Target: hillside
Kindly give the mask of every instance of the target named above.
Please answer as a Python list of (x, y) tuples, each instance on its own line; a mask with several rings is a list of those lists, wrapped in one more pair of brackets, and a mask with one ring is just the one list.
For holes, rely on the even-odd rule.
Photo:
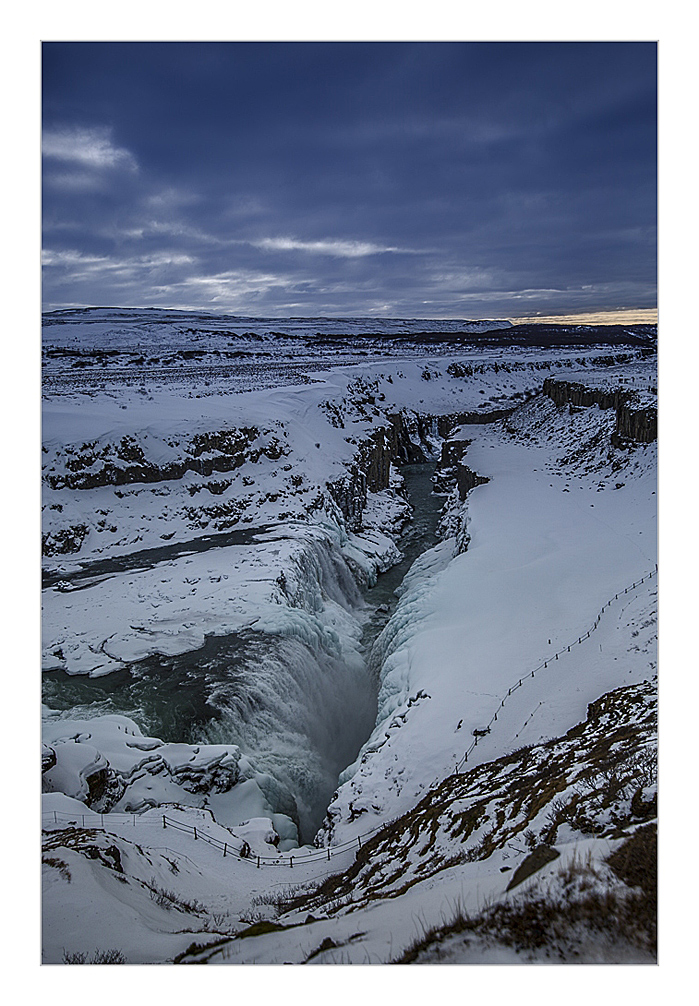
[(173, 357), (163, 373), (142, 363), (129, 370), (122, 353), (148, 336), (148, 318), (66, 318), (75, 352), (104, 352), (101, 377), (55, 363), (46, 369), (43, 459), (43, 693), (44, 961), (58, 963), (113, 950), (130, 963), (378, 963), (651, 962), (655, 953), (655, 886), (657, 636), (656, 375), (648, 341), (622, 347), (581, 339), (559, 347), (434, 345), (428, 338), (399, 350), (398, 332), (384, 355), (359, 361), (363, 337), (328, 369), (306, 361), (307, 333), (279, 340), (258, 332), (275, 366), (257, 381), (248, 362), (180, 361), (176, 351), (185, 325), (200, 333), (210, 355), (223, 344), (194, 317), (161, 319), (157, 335)]

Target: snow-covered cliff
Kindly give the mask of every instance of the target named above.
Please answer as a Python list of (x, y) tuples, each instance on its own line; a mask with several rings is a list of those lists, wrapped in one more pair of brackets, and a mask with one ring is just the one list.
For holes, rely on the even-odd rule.
[[(511, 759), (521, 746), (544, 746), (587, 720), (589, 706), (612, 690), (655, 687), (655, 442), (629, 427), (620, 441), (617, 412), (594, 399), (557, 402), (544, 379), (595, 389), (622, 381), (653, 408), (654, 360), (642, 349), (490, 347), (430, 355), (422, 345), (320, 369), (294, 357), (294, 341), (263, 337), (279, 369), (243, 391), (217, 364), (176, 378), (179, 356), (164, 376), (154, 367), (131, 370), (107, 353), (101, 381), (49, 368), (44, 409), (44, 777), (46, 838), (45, 959), (86, 948), (76, 906), (108, 875), (95, 932), (115, 946), (114, 899), (128, 906), (132, 934), (119, 944), (129, 960), (170, 960), (194, 942), (204, 946), (251, 923), (265, 923), (256, 939), (233, 944), (220, 959), (248, 960), (241, 947), (256, 945), (254, 959), (361, 960), (365, 951), (392, 960), (415, 939), (388, 904), (398, 895), (436, 918), (457, 886), (476, 882), (500, 898), (506, 861), (522, 857), (517, 837), (530, 830), (545, 845), (545, 821), (561, 788), (508, 831), (495, 804), (466, 841), (440, 818), (437, 858), (422, 859), (418, 838), (434, 827), (428, 809), (438, 793), (455, 821), (460, 795), (445, 780), (493, 764), (514, 780), (528, 770)], [(378, 604), (370, 590), (410, 546), (410, 505), (399, 470), (404, 463), (441, 458), (435, 483), (443, 499), (442, 539), (418, 557), (393, 598)], [(345, 910), (380, 902), (366, 939), (342, 952)], [(582, 841), (597, 857), (597, 848), (572, 813), (550, 843), (567, 863)], [(314, 886), (306, 910), (267, 892), (270, 868), (277, 884)], [(395, 835), (410, 834), (399, 884), (383, 884), (396, 869)], [(135, 340), (134, 329), (104, 332), (101, 352)], [(635, 797), (626, 784), (637, 810), (652, 801), (652, 785)], [(87, 332), (72, 322), (71, 335), (83, 351)], [(221, 850), (234, 850), (216, 887)], [(296, 926), (304, 910), (311, 916), (307, 938)], [(296, 927), (288, 932), (274, 920), (281, 910)], [(630, 813), (620, 843), (643, 817)], [(157, 925), (150, 920), (148, 904), (159, 899)], [(204, 829), (218, 844), (196, 841)]]

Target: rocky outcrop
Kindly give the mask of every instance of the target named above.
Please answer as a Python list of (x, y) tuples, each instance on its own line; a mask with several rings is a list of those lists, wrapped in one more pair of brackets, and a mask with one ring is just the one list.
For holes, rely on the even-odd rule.
[(48, 740), (42, 748), (42, 788), (44, 793), (61, 792), (84, 803), (93, 810), (106, 813), (119, 804), (119, 809), (134, 812), (171, 800), (177, 786), (178, 801), (187, 804), (186, 793), (196, 797), (230, 792), (240, 780), (240, 751), (236, 745), (192, 745), (181, 743), (166, 744), (156, 738), (143, 737), (134, 722), (122, 716), (110, 716), (88, 721), (56, 721), (43, 724)]
[(388, 445), (392, 459), (402, 463), (423, 463), (433, 452), (433, 442), (435, 435), (439, 436), (437, 425), (438, 421), (433, 416), (407, 412), (401, 412), (387, 417), (390, 425), (387, 431)]
[(588, 386), (580, 383), (546, 378), (543, 385), (543, 393), (559, 407), (567, 405), (571, 407), (588, 407), (596, 405), (603, 409), (615, 409), (616, 415), (615, 428), (611, 438), (614, 446), (624, 446), (629, 441), (644, 443), (649, 443), (657, 439), (657, 407), (649, 402), (644, 402), (638, 393), (623, 387), (602, 387)]
[(612, 439), (614, 446), (623, 446), (626, 439), (642, 443), (649, 443), (657, 439), (657, 409), (649, 406), (639, 407), (629, 403), (622, 403), (616, 410), (616, 426)]
[(442, 445), (439, 467), (441, 469), (450, 469), (457, 465), (465, 455), (468, 447), (472, 441), (468, 439), (456, 439), (454, 440), (446, 440)]
[(604, 387), (587, 386), (582, 383), (546, 378), (543, 384), (543, 393), (553, 401), (558, 407), (568, 404), (583, 407), (598, 405), (601, 409), (617, 408), (629, 394), (625, 389)]
[(434, 454), (434, 442), (438, 439), (448, 438), (455, 428), (465, 425), (484, 424), (498, 421), (509, 415), (514, 409), (508, 408), (484, 412), (474, 411), (451, 413), (441, 415), (421, 414), (405, 412), (387, 416), (391, 425), (388, 436), (392, 459), (405, 463), (421, 463)]
[(507, 417), (514, 411), (514, 407), (494, 410), (481, 412), (473, 411), (449, 414), (437, 418), (437, 431), (440, 437), (448, 437), (456, 427), (467, 425), (481, 425), (496, 422)]
[(76, 524), (69, 527), (42, 534), (42, 554), (47, 557), (72, 554), (79, 552), (83, 542), (88, 533), (88, 527), (84, 524)]
[(42, 792), (61, 792), (99, 810), (107, 809), (117, 801), (123, 791), (123, 785), (118, 781), (107, 760), (100, 751), (78, 734), (73, 737), (61, 738), (58, 743), (44, 744), (42, 750)]
[(474, 472), (466, 465), (462, 462), (456, 466), (456, 475), (459, 498), (461, 501), (465, 500), (467, 493), (472, 489), (479, 485), (489, 482), (489, 478), (481, 476)]
[(434, 485), (437, 492), (450, 493), (456, 485), (460, 501), (464, 501), (468, 492), (479, 485), (487, 483), (489, 479), (474, 472), (464, 463), (463, 459), (472, 440), (459, 438), (447, 440), (442, 444), (440, 462), (434, 477)]
[(331, 497), (340, 509), (349, 529), (355, 531), (361, 527), (362, 515), (367, 503), (367, 492), (378, 492), (389, 487), (391, 462), (408, 463), (423, 463), (434, 453), (434, 442), (437, 435), (435, 418), (411, 413), (400, 413), (388, 416), (387, 426), (379, 426), (365, 439), (358, 444), (355, 457), (344, 476), (326, 484)]
[(346, 474), (340, 478), (327, 483), (327, 488), (332, 498), (340, 509), (350, 530), (358, 530), (361, 525), (363, 512), (367, 502), (367, 492), (378, 492), (389, 487), (391, 461), (393, 456), (389, 431), (379, 426), (367, 439), (359, 443), (357, 453)]
[[(211, 759), (207, 762), (201, 760), (194, 764), (187, 763), (180, 765), (166, 763), (166, 770), (171, 776), (174, 782), (188, 792), (194, 794), (220, 793), (229, 792), (240, 779), (239, 763), (226, 752), (219, 756)], [(194, 756), (190, 761), (195, 762)]]
[(256, 462), (263, 456), (276, 461), (289, 451), (273, 431), (260, 431), (255, 427), (206, 432), (195, 436), (183, 443), (165, 445), (173, 453), (178, 452), (178, 456), (167, 462), (157, 463), (148, 458), (143, 445), (131, 436), (125, 436), (117, 443), (110, 442), (100, 445), (96, 442), (83, 443), (80, 447), (66, 447), (64, 456), (59, 452), (56, 456), (57, 465), (46, 471), (44, 477), (50, 489), (89, 489), (112, 485), (156, 482), (181, 479), (189, 470), (205, 477), (215, 472), (232, 471), (248, 461)]
[(45, 744), (42, 744), (42, 773), (47, 772), (56, 765), (57, 760), (55, 751), (49, 746)]
[[(368, 491), (375, 492), (388, 488), (391, 462), (406, 463), (422, 463), (434, 456), (438, 440), (449, 436), (456, 427), (495, 422), (509, 415), (513, 409), (484, 412), (461, 412), (437, 416), (406, 411), (387, 416), (387, 427), (377, 427), (368, 438), (359, 444), (355, 459), (345, 476), (327, 484), (328, 491), (340, 509), (350, 530), (360, 529)], [(487, 480), (460, 466), (457, 472), (451, 470), (461, 460), (470, 440), (449, 440), (443, 443), (438, 472), (448, 473), (450, 484), (457, 483), (462, 500), (470, 488)]]

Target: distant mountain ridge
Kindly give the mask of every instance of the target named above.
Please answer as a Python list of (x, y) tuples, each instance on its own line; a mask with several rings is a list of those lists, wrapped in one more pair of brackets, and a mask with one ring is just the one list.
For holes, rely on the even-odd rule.
[(250, 316), (155, 308), (134, 308), (91, 307), (61, 309), (43, 313), (43, 324), (47, 326), (75, 323), (113, 323), (117, 322), (173, 324), (204, 323), (217, 329), (232, 325), (271, 334), (282, 327), (288, 335), (294, 332), (307, 333), (317, 329), (329, 334), (395, 334), (405, 332), (440, 331), (459, 332), (463, 331), (482, 332), (512, 327), (512, 322), (502, 319), (448, 319), (380, 318), (369, 316), (328, 317), (324, 316), (288, 317)]
[(138, 309), (92, 307), (64, 309), (45, 313), (42, 318), (46, 345), (87, 344), (119, 347), (142, 344), (221, 340), (225, 348), (231, 340), (249, 340), (279, 344), (282, 340), (301, 341), (307, 349), (340, 348), (350, 343), (360, 347), (364, 340), (396, 345), (415, 344), (423, 347), (450, 346), (457, 348), (474, 345), (548, 347), (579, 345), (638, 345), (654, 347), (658, 325), (648, 324), (583, 325), (539, 323), (516, 324), (504, 319), (425, 319), (358, 317), (302, 317), (274, 318), (169, 310), (156, 308)]

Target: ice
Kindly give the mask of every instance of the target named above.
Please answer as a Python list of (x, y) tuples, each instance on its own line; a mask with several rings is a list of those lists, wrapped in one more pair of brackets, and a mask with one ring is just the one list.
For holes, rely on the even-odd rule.
[[(540, 347), (419, 345), (392, 338), (349, 345), (331, 363), (310, 349), (314, 323), (301, 322), (282, 338), (262, 322), (237, 319), (239, 344), (272, 355), (228, 372), (212, 354), (174, 374), (145, 366), (128, 377), (123, 354), (186, 349), (180, 315), (155, 324), (151, 316), (105, 314), (98, 326), (71, 320), (47, 327), (46, 347), (118, 348), (122, 362), (72, 373), (61, 355), (51, 356), (45, 373), (43, 530), (47, 537), (43, 618), (45, 811), (91, 821), (102, 857), (113, 844), (127, 867), (120, 881), (106, 863), (65, 845), (46, 854), (71, 872), (70, 885), (58, 865), (46, 864), (46, 959), (61, 960), (61, 945), (80, 950), (93, 937), (82, 917), (89, 914), (102, 943), (122, 939), (131, 960), (167, 960), (211, 931), (213, 912), (234, 911), (233, 930), (255, 911), (274, 917), (264, 897), (285, 884), (320, 883), (328, 872), (347, 868), (368, 833), (412, 810), (455, 766), (498, 708), (498, 720), (468, 756), (474, 766), (566, 732), (606, 690), (654, 678), (655, 584), (652, 578), (609, 607), (589, 639), (577, 644), (609, 599), (655, 567), (655, 445), (612, 446), (613, 411), (560, 408), (538, 394), (545, 376), (613, 385), (621, 375), (654, 403), (654, 361), (635, 346)], [(449, 866), (369, 909), (337, 914), (231, 946), (225, 962), (300, 960), (321, 963), (391, 959), (415, 937), (413, 913), (436, 925), (458, 893), (474, 911), (478, 898), (503, 897), (502, 849), (488, 860)], [(464, 462), (488, 481), (460, 500), (456, 489), (444, 494), (443, 540), (417, 558), (394, 597), (374, 611), (369, 591), (401, 557), (400, 535), (410, 514), (396, 457), (380, 490), (356, 467), (378, 429), (395, 436), (397, 415), (413, 448), (436, 458), (451, 423), (508, 407), (515, 410), (503, 423), (468, 423), (453, 435), (470, 442)], [(268, 874), (161, 825), (165, 813), (283, 863)], [(154, 904), (146, 886), (151, 879), (207, 904), (206, 915), (181, 918)], [(328, 487), (341, 481), (350, 486), (355, 515), (349, 518)], [(326, 814), (319, 867), (301, 863)], [(572, 642), (572, 649), (508, 695), (521, 676)], [(579, 835), (561, 830), (562, 847), (580, 845)], [(328, 936), (343, 950), (314, 953)], [(448, 860), (460, 851), (445, 841), (438, 851)], [(151, 726), (166, 709), (174, 718), (156, 730)], [(366, 323), (354, 320), (346, 328), (367, 335)], [(348, 847), (325, 867), (324, 853)], [(224, 347), (215, 333), (206, 350)], [(411, 851), (406, 871), (421, 865)]]
[[(496, 429), (469, 430), (468, 464), (491, 479), (460, 505), (462, 521), (468, 517), (470, 538), (466, 552), (454, 555), (453, 538), (422, 555), (405, 578), (398, 608), (375, 645), (374, 660), (380, 671), (377, 726), (354, 764), (344, 773), (333, 815), (333, 834), (337, 840), (356, 831), (348, 807), (380, 802), (382, 819), (404, 812), (419, 797), (426, 782), (445, 774), (464, 755), (465, 737), (488, 722), (509, 688), (561, 647), (577, 641), (594, 623), (602, 604), (656, 567), (655, 444), (639, 446), (613, 471), (596, 437), (608, 427), (606, 415), (596, 407), (572, 418), (545, 404), (531, 405), (528, 419), (520, 413), (520, 428), (527, 431), (527, 443)], [(542, 673), (512, 700), (492, 731), (471, 756), (471, 761), (493, 758), (518, 745), (561, 733), (585, 716), (586, 705), (605, 690), (654, 674), (653, 645), (647, 654), (632, 647), (627, 622), (616, 621), (628, 608), (637, 626), (652, 609), (653, 579), (636, 589), (626, 608), (610, 609), (594, 638), (557, 662), (557, 672)], [(588, 438), (585, 458), (595, 477), (580, 473), (580, 458), (568, 474), (559, 460), (566, 443), (579, 446)], [(430, 699), (409, 708), (408, 701), (422, 690)], [(394, 717), (407, 713), (410, 730)]]

